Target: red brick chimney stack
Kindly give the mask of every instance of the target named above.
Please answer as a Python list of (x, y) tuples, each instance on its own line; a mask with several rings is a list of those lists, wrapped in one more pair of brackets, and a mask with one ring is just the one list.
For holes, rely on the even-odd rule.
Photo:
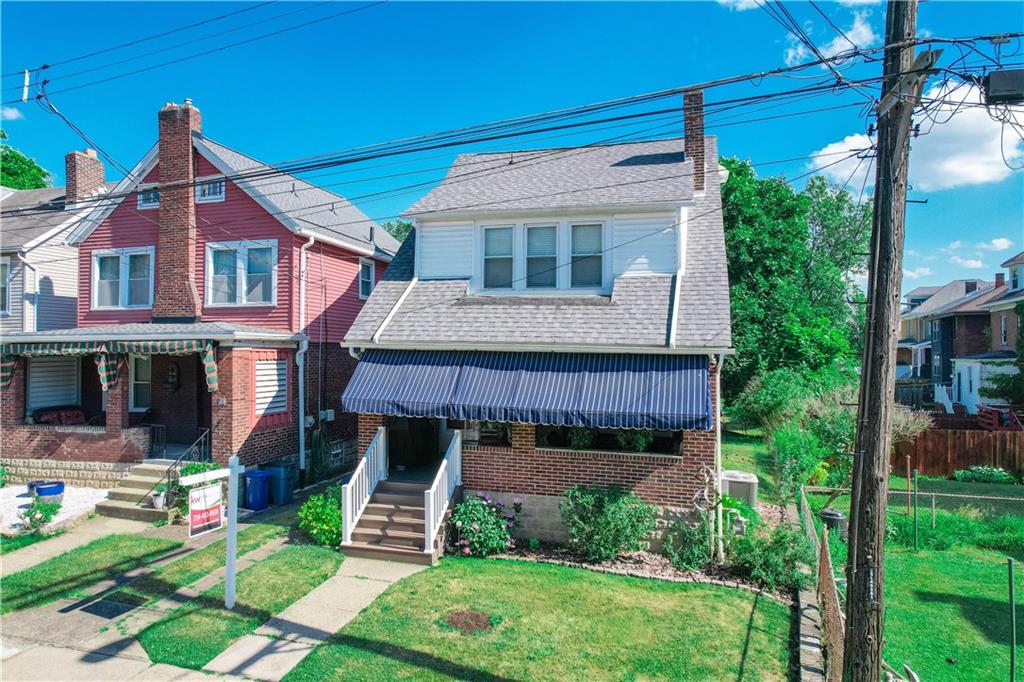
[(95, 151), (91, 149), (86, 149), (82, 152), (74, 151), (67, 153), (65, 158), (66, 182), (65, 210), (74, 209), (82, 200), (96, 195), (105, 188), (105, 168), (103, 163), (99, 160)]
[(158, 154), (160, 187), (159, 232), (156, 254), (156, 290), (152, 316), (154, 322), (169, 322), (190, 323), (200, 320), (201, 310), (195, 279), (196, 230), (194, 192), (194, 148), (192, 142), (192, 132), (201, 132), (201, 113), (187, 98), (183, 104), (167, 103), (158, 114), (159, 130)]
[(1004, 286), (1005, 282), (1005, 273), (1001, 271), (996, 273), (995, 274), (995, 287), (1000, 287)]
[(702, 90), (686, 90), (684, 94), (684, 139), (685, 157), (694, 161), (693, 188), (699, 192), (705, 190), (705, 145), (704, 122), (704, 99)]

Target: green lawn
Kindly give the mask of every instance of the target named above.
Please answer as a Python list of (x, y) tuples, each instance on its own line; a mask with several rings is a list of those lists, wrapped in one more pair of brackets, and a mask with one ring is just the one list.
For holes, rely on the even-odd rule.
[[(110, 600), (140, 605), (157, 601), (223, 567), (226, 560), (225, 539), (220, 539), (197, 551), (145, 575), (105, 597)], [(281, 536), (287, 532), (287, 527), (265, 524), (255, 524), (239, 532), (237, 540), (237, 556), (241, 556), (256, 549), (273, 538)]]
[(196, 599), (173, 611), (141, 632), (137, 637), (154, 663), (166, 663), (198, 670), (241, 637), (254, 631), (267, 620), (313, 589), (335, 573), (342, 560), (341, 555), (332, 549), (310, 545), (290, 545), (240, 572), (237, 577), (236, 606), (230, 611), (223, 607), (223, 584), (209, 590)]
[[(1020, 501), (996, 501), (988, 502), (978, 499), (946, 498), (936, 497), (937, 508), (956, 509), (962, 506), (971, 506), (988, 513), (1000, 514), (1005, 513), (1024, 515), (1024, 485), (963, 482), (945, 479), (919, 478), (918, 489), (922, 505), (931, 506), (931, 498), (926, 495), (930, 492), (963, 495), (1000, 497), (1005, 498), (1014, 498)], [(890, 492), (890, 504), (905, 504), (907, 485), (906, 477), (891, 476), (889, 480)]]
[(0, 555), (6, 554), (54, 537), (61, 535), (64, 531), (59, 531), (49, 534), (27, 533), (22, 533), (12, 536), (0, 535)]
[(746, 432), (722, 431), (722, 469), (732, 469), (755, 473), (759, 480), (759, 494), (769, 500), (774, 502), (777, 492), (773, 458), (758, 429), (751, 429)]
[(105, 579), (113, 577), (150, 562), (181, 546), (180, 542), (137, 535), (110, 535), (47, 560), (37, 565), (6, 577), (2, 582), (0, 614), (42, 605), (72, 595)]
[[(790, 612), (787, 607), (745, 591), (702, 585), (673, 583), (602, 574), (580, 569), (507, 561), (448, 558), (435, 567), (395, 583), (356, 618), (306, 658), (285, 678), (286, 682), (389, 679), (440, 680), (566, 679), (785, 680), (789, 661)], [(494, 630), (465, 635), (444, 623), (449, 613), (471, 608), (488, 616)]]

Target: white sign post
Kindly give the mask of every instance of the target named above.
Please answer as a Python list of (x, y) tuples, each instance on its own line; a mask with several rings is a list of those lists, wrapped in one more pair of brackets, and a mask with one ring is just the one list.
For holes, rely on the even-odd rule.
[(225, 607), (232, 610), (235, 604), (236, 576), (236, 555), (238, 504), (239, 478), (241, 473), (245, 472), (245, 467), (239, 464), (237, 455), (232, 455), (229, 460), (228, 505), (228, 531), (226, 545)]

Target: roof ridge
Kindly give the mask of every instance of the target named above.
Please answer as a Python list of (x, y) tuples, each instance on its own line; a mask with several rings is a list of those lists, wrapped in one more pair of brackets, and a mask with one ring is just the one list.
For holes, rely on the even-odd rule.
[(648, 140), (629, 140), (617, 142), (576, 145), (568, 145), (548, 147), (509, 149), (491, 152), (466, 152), (458, 154), (456, 158), (488, 156), (500, 156), (512, 153), (525, 153), (589, 148), (601, 148), (631, 145), (642, 145), (673, 141), (682, 141), (685, 136), (673, 136)]

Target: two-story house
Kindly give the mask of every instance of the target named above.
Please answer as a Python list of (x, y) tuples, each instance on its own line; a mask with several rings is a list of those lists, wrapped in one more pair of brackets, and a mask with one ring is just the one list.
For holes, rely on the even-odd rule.
[(936, 350), (932, 342), (934, 330), (929, 317), (938, 309), (990, 285), (987, 281), (976, 279), (963, 279), (951, 281), (929, 294), (921, 293), (915, 297), (922, 300), (914, 306), (901, 314), (901, 340), (897, 346), (910, 350), (911, 369), (908, 377), (930, 379), (935, 383), (939, 383), (934, 375), (936, 368), (940, 368), (948, 364), (941, 350)]
[(348, 553), (384, 554), (405, 560), (430, 560), (436, 556), (442, 517), (459, 485), (467, 491), (523, 500), (523, 535), (564, 541), (558, 502), (575, 483), (625, 487), (671, 514), (685, 514), (715, 498), (720, 474), (719, 370), (731, 349), (729, 296), (716, 139), (704, 137), (702, 92), (685, 95), (685, 138), (599, 146), (459, 155), (441, 184), (407, 210), (416, 225), (344, 339), (361, 360), (341, 399), (344, 409), (359, 413), (360, 465), (344, 492), (343, 546)]
[(918, 378), (925, 379), (930, 376), (931, 364), (931, 354), (928, 331), (924, 319), (912, 314), (933, 295), (943, 287), (937, 286), (923, 286), (916, 288), (905, 294), (900, 320), (900, 332), (897, 347), (897, 378)]
[[(183, 105), (169, 104), (158, 112), (158, 140), (123, 180), (96, 201), (66, 239), (77, 254), (77, 320), (75, 328), (5, 335), (1, 349), (3, 358), (0, 455), (6, 463), (87, 461), (119, 471), (147, 457), (210, 457), (221, 462), (236, 453), (246, 465), (292, 457), (306, 469), (306, 428), (321, 428), (329, 438), (354, 433), (355, 417), (346, 420), (333, 408), (356, 363), (339, 344), (398, 245), (395, 239), (342, 197), (259, 162), (204, 136), (200, 111), (187, 99)], [(103, 173), (97, 159), (83, 155), (81, 174)]]

